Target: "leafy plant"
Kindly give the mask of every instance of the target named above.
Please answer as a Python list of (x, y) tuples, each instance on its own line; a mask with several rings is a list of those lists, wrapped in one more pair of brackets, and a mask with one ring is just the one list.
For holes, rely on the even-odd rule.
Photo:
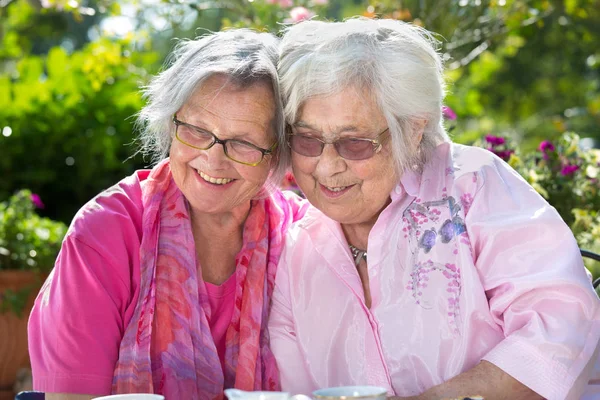
[[(42, 208), (43, 204), (40, 198), (28, 190), (20, 190), (6, 201), (0, 203), (0, 271), (7, 270), (17, 270), (34, 271), (42, 276), (48, 273), (52, 268), (67, 229), (65, 224), (42, 217), (35, 212), (35, 208)], [(0, 313), (10, 310), (19, 315), (23, 310), (33, 287), (27, 287), (17, 290), (7, 290), (0, 294)]]

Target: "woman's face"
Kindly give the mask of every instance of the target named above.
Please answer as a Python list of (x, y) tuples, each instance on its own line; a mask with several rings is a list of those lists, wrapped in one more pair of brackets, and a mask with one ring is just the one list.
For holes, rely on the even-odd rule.
[[(170, 162), (174, 180), (189, 202), (194, 212), (217, 214), (231, 212), (238, 208), (248, 207), (249, 201), (259, 192), (269, 175), (273, 158), (268, 154), (258, 166), (249, 166), (233, 161), (225, 155), (223, 145), (216, 143), (209, 150), (201, 150), (190, 147), (174, 137), (170, 148)], [(177, 113), (177, 120), (212, 133), (221, 140), (232, 139), (248, 142), (263, 149), (269, 149), (276, 140), (274, 131), (275, 105), (272, 90), (267, 83), (259, 83), (242, 89), (234, 84), (227, 83), (227, 77), (217, 75), (210, 78), (198, 89), (194, 92), (187, 102)]]
[[(349, 160), (342, 158), (332, 144), (325, 145), (322, 154), (316, 157), (304, 156), (292, 151), (292, 162), (294, 174), (298, 184), (310, 202), (329, 217), (343, 224), (374, 223), (380, 212), (389, 202), (391, 192), (398, 181), (391, 152), (391, 143), (389, 132), (380, 136), (383, 144), (380, 152), (376, 153), (370, 158), (362, 160)], [(295, 134), (313, 136), (329, 142), (348, 137), (355, 137), (373, 139), (387, 128), (387, 122), (367, 90), (350, 87), (334, 95), (314, 97), (306, 101), (300, 110), (298, 120), (292, 129)]]

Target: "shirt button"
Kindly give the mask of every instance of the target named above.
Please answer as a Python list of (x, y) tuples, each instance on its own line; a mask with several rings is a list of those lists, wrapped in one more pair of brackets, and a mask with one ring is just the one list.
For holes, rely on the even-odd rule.
[(397, 186), (395, 190), (396, 194), (401, 194), (402, 192), (402, 188), (399, 186)]

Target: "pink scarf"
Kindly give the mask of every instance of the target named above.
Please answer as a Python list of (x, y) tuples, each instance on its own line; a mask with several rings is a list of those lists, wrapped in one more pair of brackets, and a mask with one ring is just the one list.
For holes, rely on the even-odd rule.
[(302, 215), (306, 208), (286, 199), (280, 191), (253, 202), (243, 231), (243, 247), (237, 256), (235, 305), (231, 323), (226, 333), (225, 374), (223, 372), (209, 326), (211, 312), (205, 286), (196, 266), (195, 246), (185, 197), (173, 181), (168, 158), (155, 167), (142, 185), (142, 200), (144, 206), (142, 240), (140, 251), (141, 269), (140, 293), (135, 311), (122, 339), (113, 381), (113, 393), (125, 393), (142, 392), (164, 394), (167, 400), (223, 399), (223, 387), (233, 387), (245, 390), (279, 390), (278, 370), (269, 346), (267, 327), (268, 307), (273, 289), (276, 267), (282, 250), (285, 233), (291, 223)]

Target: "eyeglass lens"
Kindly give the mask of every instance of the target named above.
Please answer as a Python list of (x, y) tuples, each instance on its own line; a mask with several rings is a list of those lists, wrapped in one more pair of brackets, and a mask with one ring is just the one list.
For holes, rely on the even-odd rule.
[[(227, 140), (224, 145), (224, 150), (226, 155), (233, 160), (238, 162), (251, 164), (258, 163), (262, 160), (263, 154), (261, 151), (243, 142), (234, 140)], [(177, 127), (177, 134), (180, 140), (189, 145), (198, 149), (205, 150), (213, 146), (216, 141), (216, 137), (207, 131), (197, 130), (182, 124)]]
[[(338, 139), (334, 144), (336, 150), (341, 157), (351, 160), (361, 160), (369, 158), (373, 156), (375, 152), (375, 148), (374, 143), (368, 140), (354, 138)], [(290, 146), (292, 150), (302, 155), (310, 157), (316, 157), (322, 154), (325, 144), (316, 138), (300, 135), (292, 135), (290, 138)]]

